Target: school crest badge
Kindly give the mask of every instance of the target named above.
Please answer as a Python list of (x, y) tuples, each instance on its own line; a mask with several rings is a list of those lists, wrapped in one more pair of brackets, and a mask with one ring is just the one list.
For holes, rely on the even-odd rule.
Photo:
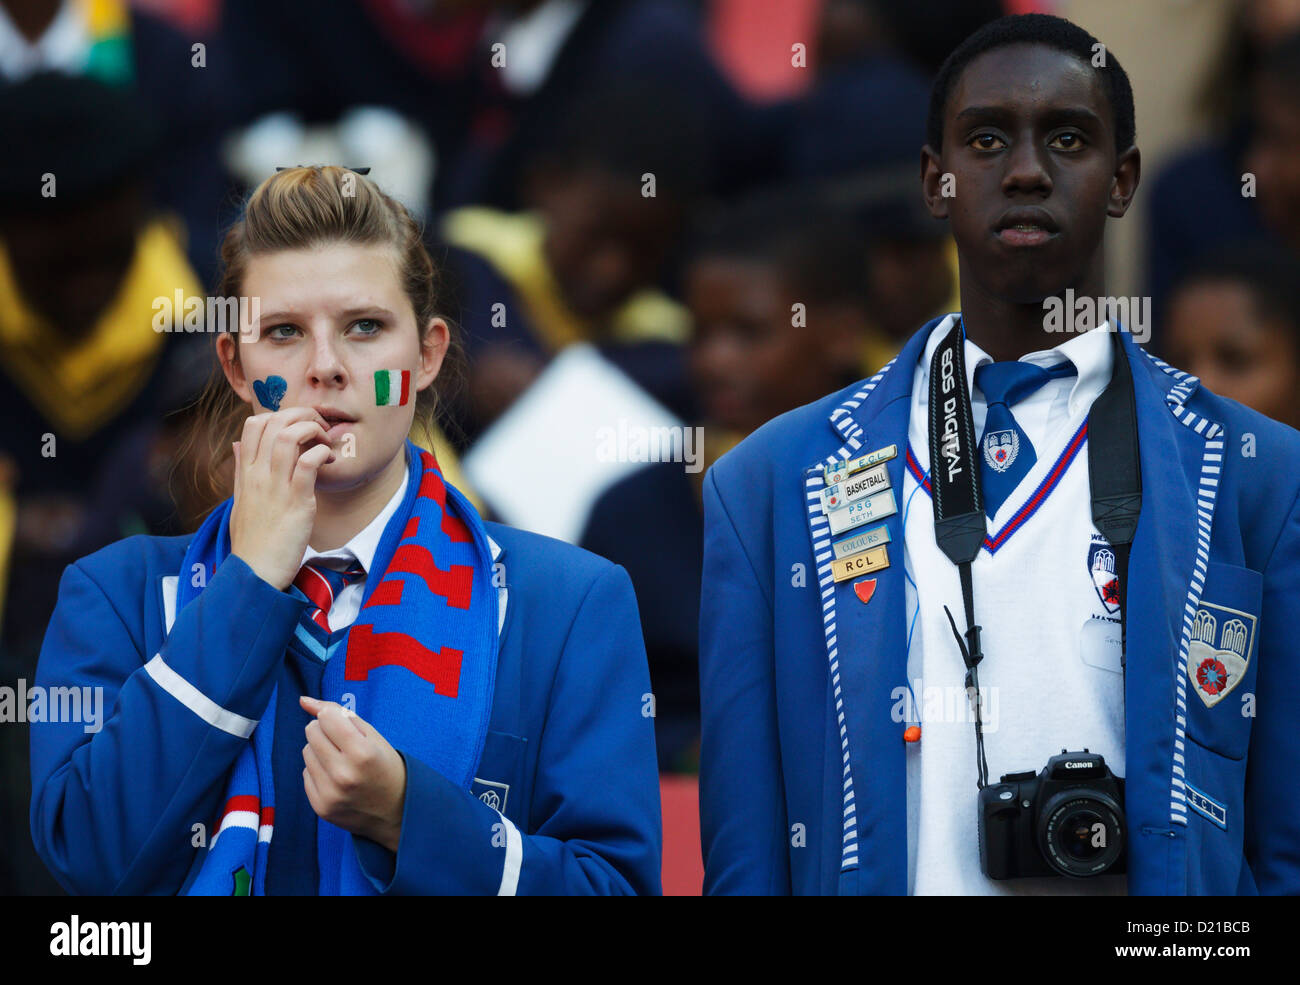
[(1015, 462), (1019, 448), (1019, 435), (1014, 429), (1006, 429), (986, 433), (983, 438), (982, 446), (986, 464), (996, 472), (1004, 472)]
[(1248, 613), (1202, 601), (1193, 621), (1187, 666), (1189, 676), (1194, 689), (1208, 709), (1214, 706), (1235, 689), (1246, 675), (1252, 651), (1256, 617)]
[(489, 807), (499, 812), (504, 813), (510, 787), (505, 783), (494, 781), (484, 780), (475, 776), (471, 788), (471, 793)]
[(1116, 571), (1115, 556), (1110, 544), (1100, 535), (1094, 534), (1087, 554), (1087, 563), (1096, 592), (1107, 613), (1112, 615), (1118, 612), (1120, 599), (1119, 592), (1119, 579)]

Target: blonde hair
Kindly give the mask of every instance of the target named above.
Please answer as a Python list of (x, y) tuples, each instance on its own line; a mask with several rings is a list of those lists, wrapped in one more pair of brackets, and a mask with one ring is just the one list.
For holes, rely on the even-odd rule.
[[(425, 339), (431, 318), (444, 317), (439, 313), (438, 273), (425, 245), (420, 226), (408, 210), (364, 176), (337, 166), (290, 167), (265, 179), (249, 196), (240, 219), (228, 230), (221, 247), (221, 272), (217, 296), (238, 298), (251, 258), (286, 250), (308, 249), (336, 242), (390, 245), (397, 255), (399, 280), (413, 308), (421, 343)], [(227, 381), (218, 361), (212, 376), (193, 405), (193, 421), (177, 461), (191, 461), (193, 488), (209, 509), (231, 494), (217, 479), (241, 430), (248, 409)], [(433, 385), (417, 393), (411, 438), (432, 448), (441, 406)], [(441, 392), (463, 379), (463, 355), (453, 332), (437, 383)], [(197, 442), (207, 441), (207, 454), (195, 454)], [(235, 335), (234, 362), (239, 362), (239, 335)]]

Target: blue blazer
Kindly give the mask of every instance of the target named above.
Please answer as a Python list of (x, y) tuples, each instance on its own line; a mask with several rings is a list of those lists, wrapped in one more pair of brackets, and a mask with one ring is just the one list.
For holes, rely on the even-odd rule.
[[(382, 892), (393, 894), (576, 894), (661, 893), (661, 821), (649, 679), (633, 588), (623, 568), (559, 541), (487, 522), (493, 544), (501, 637), (490, 728), (472, 789), (467, 792), (407, 755), (407, 787), (401, 840), (396, 855), (362, 837), (355, 840), (363, 868)], [(265, 709), (289, 640), (306, 603), (264, 582), (239, 557), (229, 556), (194, 603), (175, 613), (176, 580), (190, 537), (136, 537), (116, 543), (67, 567), (39, 662), (37, 686), (103, 686), (104, 727), (91, 735), (79, 723), (38, 723), (31, 726), (32, 791), (31, 826), (35, 849), (67, 890), (95, 894), (171, 894), (181, 890), (206, 852), (192, 843), (192, 825), (218, 817), (226, 776), (246, 740), (209, 724), (156, 682), (144, 665), (156, 654), (204, 699), (254, 721)]]
[[(706, 893), (905, 894), (907, 871), (905, 747), (890, 695), (907, 680), (904, 576), (901, 557), (880, 573), (869, 605), (856, 601), (851, 582), (831, 579), (828, 526), (820, 505), (823, 463), (895, 443), (900, 452), (887, 466), (893, 487), (902, 490), (913, 372), (936, 319), (914, 334), (897, 358), (866, 382), (774, 419), (719, 461), (705, 481), (706, 530), (701, 629), (702, 760), (701, 811)], [(1242, 894), (1300, 892), (1300, 653), (1294, 642), (1300, 623), (1300, 433), (1222, 397), (1149, 355), (1122, 334), (1135, 385), (1144, 498), (1129, 567), (1127, 676), (1125, 696), (1129, 892), (1133, 894)], [(1189, 682), (1188, 665), (1198, 611), (1234, 608), (1249, 628), (1246, 676), (1235, 692), (1208, 708)], [(885, 520), (894, 546), (903, 543), (901, 512)], [(1053, 750), (1024, 750), (1045, 759)]]

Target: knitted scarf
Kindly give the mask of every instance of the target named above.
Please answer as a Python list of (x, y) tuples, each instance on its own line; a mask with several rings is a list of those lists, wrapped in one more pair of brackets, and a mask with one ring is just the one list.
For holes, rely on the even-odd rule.
[[(492, 705), (498, 645), (497, 603), (488, 538), (478, 514), (461, 493), (444, 481), (434, 455), (407, 441), (409, 480), (404, 500), (387, 523), (365, 583), (362, 606), (343, 643), (325, 666), (321, 698), (349, 705), (396, 748), (419, 759), (468, 792), (481, 754)], [(281, 698), (273, 692), (269, 705), (231, 771), (222, 801), (223, 810), (201, 867), (188, 890), (190, 895), (263, 895), (274, 826), (274, 785), (271, 770), (276, 702)], [(191, 576), (191, 572), (213, 573), (230, 553), (229, 519), (234, 501), (228, 499), (209, 516), (192, 540), (181, 568), (177, 612), (201, 593), (207, 580)], [(319, 890), (322, 895), (367, 895), (375, 892), (360, 868), (349, 832), (318, 818)]]

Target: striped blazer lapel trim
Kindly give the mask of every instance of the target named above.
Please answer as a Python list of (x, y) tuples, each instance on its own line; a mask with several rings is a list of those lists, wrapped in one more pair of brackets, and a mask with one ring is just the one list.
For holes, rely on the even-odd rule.
[(1187, 589), (1175, 676), (1176, 690), (1175, 742), (1170, 774), (1170, 822), (1186, 826), (1188, 822), (1185, 769), (1185, 732), (1187, 708), (1187, 664), (1194, 616), (1199, 606), (1207, 572), (1212, 524), (1223, 460), (1224, 430), (1221, 424), (1191, 411), (1184, 405), (1199, 385), (1199, 378), (1176, 369), (1139, 347), (1143, 355), (1176, 381), (1165, 396), (1166, 405), (1177, 421), (1204, 439), (1200, 476), (1196, 490), (1197, 542), (1193, 573)]
[(862, 388), (831, 413), (830, 419), (844, 442), (838, 452), (807, 467), (804, 471), (806, 506), (820, 594), (824, 634), (842, 758), (842, 841), (840, 865), (841, 873), (859, 866), (859, 845), (852, 763), (840, 677), (835, 587), (831, 566), (833, 558), (829, 522), (824, 512), (821, 495), (825, 484), (823, 467), (854, 456), (861, 447), (862, 428), (853, 416), (894, 365), (897, 356), (863, 384)]

